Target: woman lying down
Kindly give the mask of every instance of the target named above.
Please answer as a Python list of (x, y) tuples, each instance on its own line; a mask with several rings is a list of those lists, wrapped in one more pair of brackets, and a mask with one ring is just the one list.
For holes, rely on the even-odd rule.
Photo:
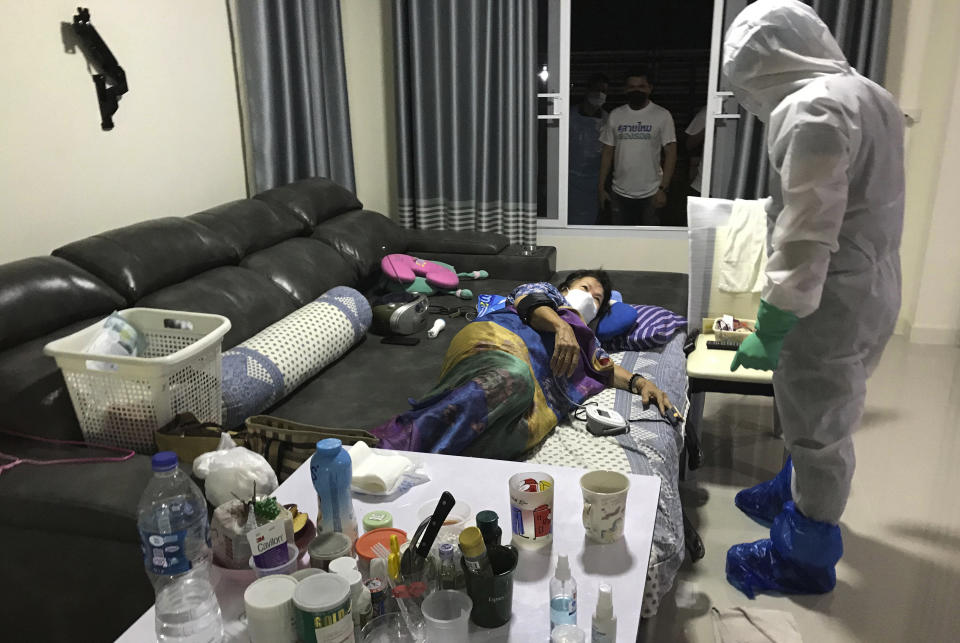
[(559, 289), (545, 282), (518, 286), (507, 299), (507, 306), (473, 321), (456, 334), (447, 350), (438, 384), (409, 410), (372, 431), (381, 439), (381, 448), (511, 459), (515, 459), (541, 442), (576, 406), (609, 386), (641, 395), (644, 404), (655, 402), (662, 413), (672, 406), (666, 395), (650, 382), (617, 366), (603, 349), (588, 324), (606, 312), (612, 289), (609, 277), (604, 270), (579, 270), (568, 276)]

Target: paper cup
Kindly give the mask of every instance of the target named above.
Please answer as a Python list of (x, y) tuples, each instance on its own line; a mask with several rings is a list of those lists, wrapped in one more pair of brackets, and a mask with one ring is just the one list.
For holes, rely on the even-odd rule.
[(538, 548), (552, 543), (552, 516), (554, 493), (554, 479), (544, 472), (526, 472), (513, 475), (509, 481), (509, 489), (511, 508), (512, 543), (516, 546), (524, 548)]
[(589, 538), (600, 543), (611, 543), (623, 537), (629, 480), (627, 476), (619, 472), (607, 471), (594, 471), (581, 476), (580, 483), (584, 502), (582, 516), (583, 525)]

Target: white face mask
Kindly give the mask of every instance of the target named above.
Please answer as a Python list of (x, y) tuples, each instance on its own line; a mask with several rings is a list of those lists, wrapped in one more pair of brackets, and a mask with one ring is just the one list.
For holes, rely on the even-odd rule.
[(570, 306), (578, 311), (588, 325), (595, 317), (598, 310), (598, 306), (592, 295), (585, 291), (580, 289), (571, 289), (565, 295), (565, 299)]
[(606, 94), (602, 92), (597, 91), (591, 92), (586, 95), (586, 99), (587, 103), (596, 108), (601, 107), (606, 101)]

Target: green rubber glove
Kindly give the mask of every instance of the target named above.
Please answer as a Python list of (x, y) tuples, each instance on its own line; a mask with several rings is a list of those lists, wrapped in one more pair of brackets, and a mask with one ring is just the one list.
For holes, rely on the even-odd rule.
[(782, 310), (762, 300), (758, 311), (756, 332), (752, 334), (745, 339), (736, 353), (731, 364), (730, 371), (736, 371), (739, 366), (761, 370), (775, 370), (785, 337), (796, 324), (799, 319), (795, 314)]

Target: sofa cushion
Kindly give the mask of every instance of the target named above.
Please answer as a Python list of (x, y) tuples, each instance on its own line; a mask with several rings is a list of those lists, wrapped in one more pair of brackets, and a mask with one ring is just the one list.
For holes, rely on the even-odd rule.
[(65, 260), (53, 257), (36, 257), (0, 265), (0, 351), (27, 340), (44, 335), (64, 326), (101, 314), (106, 317), (114, 310), (126, 306), (123, 297), (94, 276)]
[(43, 354), (43, 348), (49, 342), (81, 330), (98, 322), (109, 313), (105, 313), (101, 316), (79, 321), (47, 334), (0, 351), (0, 406), (3, 410), (3, 428), (42, 437), (58, 439), (81, 440), (82, 436), (64, 379), (54, 359)]
[[(136, 511), (139, 498), (152, 474), (149, 456), (135, 455), (124, 462), (101, 462), (43, 465), (21, 464), (4, 472), (0, 500), (2, 523), (26, 528), (37, 527), (38, 516), (48, 516), (48, 529), (127, 542), (137, 542)], [(0, 434), (0, 451), (41, 460), (94, 457), (115, 457), (124, 455), (110, 450), (70, 445), (54, 445), (22, 440), (14, 436)]]
[(246, 268), (234, 266), (228, 266), (214, 269), (151, 294), (137, 302), (138, 306), (218, 314), (225, 316), (231, 321), (231, 329), (224, 338), (222, 346), (225, 351), (255, 334), (277, 320), (289, 314), (297, 307), (294, 300), (267, 278)]
[(497, 254), (509, 245), (509, 239), (504, 235), (493, 232), (438, 230), (409, 229), (405, 231), (407, 243), (407, 254), (415, 254), (419, 251), (490, 255)]
[(265, 202), (252, 199), (245, 199), (226, 204), (186, 217), (207, 227), (223, 240), (233, 247), (238, 257), (243, 257), (251, 253), (271, 246), (281, 241), (310, 233), (311, 228), (302, 220), (286, 211), (275, 211)]
[(417, 252), (418, 258), (451, 264), (459, 273), (485, 269), (492, 278), (532, 282), (549, 280), (555, 272), (556, 260), (556, 249), (551, 246), (539, 246), (530, 255), (524, 255), (521, 246), (512, 243), (497, 254), (461, 254), (450, 252)]
[(240, 265), (269, 278), (273, 283), (284, 290), (300, 305), (306, 305), (334, 286), (340, 285), (354, 287), (358, 282), (355, 269), (342, 255), (329, 245), (312, 238), (296, 238), (283, 241), (271, 247), (247, 256), (242, 261)]
[(406, 247), (404, 229), (388, 218), (372, 211), (359, 210), (337, 216), (316, 227), (312, 236), (337, 250), (351, 265), (359, 282), (362, 286), (368, 285), (380, 276), (380, 261), (385, 255), (404, 252)]
[(102, 233), (64, 246), (54, 251), (53, 255), (66, 259), (97, 276), (122, 295), (131, 303), (159, 289), (216, 267), (234, 263), (239, 260), (236, 250), (224, 241), (213, 231), (197, 222), (182, 218), (168, 217), (148, 221)]
[[(322, 426), (370, 429), (411, 408), (409, 399), (420, 399), (434, 387), (440, 374), (446, 350), (455, 334), (467, 324), (466, 319), (461, 315), (456, 317), (444, 317), (446, 328), (434, 339), (427, 338), (425, 330), (412, 336), (421, 339), (417, 346), (380, 344), (380, 337), (370, 335), (342, 358), (329, 366), (318, 376), (305, 383), (292, 394), (267, 413), (286, 419)], [(520, 283), (516, 281), (491, 279), (469, 282), (475, 293), (507, 295)], [(476, 301), (464, 301), (449, 294), (429, 297), (430, 303), (454, 309), (461, 308), (475, 311)], [(430, 314), (431, 324), (437, 316)]]
[(310, 178), (268, 190), (254, 196), (254, 198), (266, 202), (275, 210), (291, 213), (313, 227), (326, 220), (348, 211), (362, 209), (362, 204), (351, 191), (326, 178)]
[[(0, 620), (5, 641), (57, 642), (82, 640), (87, 641), (114, 641), (155, 602), (154, 592), (145, 574), (139, 544), (129, 543), (48, 530), (48, 522), (38, 523), (30, 529), (0, 525), (0, 541), (13, 552), (71, 552), (70, 562), (66, 565), (60, 556), (38, 556), (10, 555), (0, 558), (0, 576), (7, 587), (17, 589), (6, 591), (0, 607)], [(91, 582), (91, 578), (102, 578), (104, 582)], [(47, 596), (48, 600), (36, 600), (39, 595)]]

